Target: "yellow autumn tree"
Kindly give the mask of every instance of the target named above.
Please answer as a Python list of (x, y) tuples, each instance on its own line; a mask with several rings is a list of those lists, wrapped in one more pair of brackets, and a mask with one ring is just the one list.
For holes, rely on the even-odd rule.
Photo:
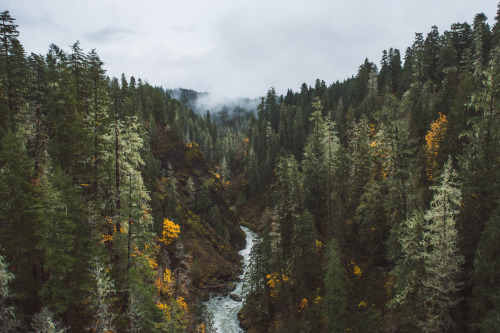
[(351, 261), (349, 265), (350, 266), (351, 266), (353, 271), (353, 275), (359, 277), (362, 275), (362, 271), (360, 267), (353, 261)]
[(174, 240), (177, 238), (180, 232), (180, 226), (167, 218), (164, 218), (163, 226), (163, 230), (160, 239), (159, 237), (159, 241), (161, 244), (168, 245)]
[(165, 271), (156, 278), (155, 283), (156, 288), (158, 292), (158, 294), (163, 294), (168, 296), (172, 296), (173, 292), (173, 286), (174, 282), (173, 277), (171, 271), (167, 268), (165, 268)]
[(271, 297), (275, 297), (278, 295), (280, 286), (281, 286), (281, 283), (285, 283), (289, 281), (289, 277), (284, 274), (282, 269), (282, 273), (281, 275), (276, 272), (269, 274), (266, 275), (267, 281), (268, 279), (267, 283), (271, 289), (270, 294)]
[(435, 171), (437, 168), (437, 157), (439, 152), (440, 146), (445, 134), (447, 126), (447, 120), (445, 115), (439, 113), (439, 118), (435, 122), (431, 124), (431, 128), (428, 132), (425, 138), (426, 142), (425, 146), (426, 162), (426, 173), (429, 180), (434, 179), (435, 175)]
[(307, 309), (308, 305), (308, 300), (305, 298), (303, 298), (300, 303), (299, 306), (298, 312), (301, 313), (305, 310)]

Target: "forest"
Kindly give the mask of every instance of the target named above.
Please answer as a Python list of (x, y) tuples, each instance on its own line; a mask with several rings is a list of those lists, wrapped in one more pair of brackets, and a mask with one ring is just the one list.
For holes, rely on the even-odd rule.
[(78, 41), (65, 50), (53, 44), (45, 54), (26, 53), (21, 43), (22, 35), (9, 11), (0, 12), (0, 332), (213, 332), (210, 317), (202, 303), (208, 291), (222, 289), (237, 278), (241, 269), (238, 251), (246, 245), (242, 224), (261, 234), (251, 253), (250, 273), (244, 282), (249, 294), (239, 315), (242, 327), (249, 332), (498, 332), (500, 323), (500, 5), (491, 28), (482, 12), (473, 17), (473, 23), (455, 23), (441, 34), (435, 25), (427, 34), (415, 33), (414, 42), (403, 53), (393, 48), (383, 51), (379, 66), (367, 59), (350, 78), (327, 85), (322, 79), (281, 96), (271, 87), (253, 112), (238, 107), (217, 112), (196, 113), (191, 106), (201, 94), (189, 89), (168, 90), (133, 76), (109, 77), (96, 51), (84, 51)]

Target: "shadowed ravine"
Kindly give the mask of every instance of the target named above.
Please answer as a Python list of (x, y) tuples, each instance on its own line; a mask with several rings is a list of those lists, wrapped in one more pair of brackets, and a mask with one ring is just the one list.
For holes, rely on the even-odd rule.
[(242, 228), (245, 233), (247, 242), (245, 248), (238, 253), (243, 256), (243, 273), (240, 275), (241, 281), (236, 284), (236, 289), (231, 293), (242, 297), (242, 301), (234, 301), (231, 297), (214, 294), (209, 301), (205, 302), (206, 305), (209, 312), (213, 314), (214, 326), (219, 333), (223, 333), (244, 332), (244, 331), (239, 325), (239, 321), (237, 317), (237, 313), (242, 307), (245, 296), (243, 289), (243, 285), (244, 277), (248, 270), (248, 266), (250, 261), (250, 253), (256, 239), (257, 239), (258, 235), (247, 228), (243, 227)]

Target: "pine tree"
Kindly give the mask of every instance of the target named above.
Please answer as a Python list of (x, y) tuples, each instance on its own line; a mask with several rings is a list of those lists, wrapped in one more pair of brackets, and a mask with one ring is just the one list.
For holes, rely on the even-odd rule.
[(281, 159), (277, 166), (276, 174), (277, 178), (275, 194), (276, 196), (276, 205), (275, 209), (278, 220), (280, 239), (284, 258), (288, 258), (291, 254), (293, 234), (297, 216), (303, 211), (304, 207), (303, 198), (304, 194), (302, 188), (303, 179), (301, 174), (298, 169), (299, 167), (298, 163), (293, 156), (292, 157)]
[(253, 197), (260, 192), (261, 188), (261, 176), (259, 172), (259, 165), (257, 160), (257, 156), (253, 146), (250, 145), (248, 155), (248, 178), (249, 182), (248, 187), (249, 193), (249, 197)]
[(36, 231), (40, 219), (36, 211), (40, 192), (39, 179), (33, 177), (33, 165), (27, 154), (24, 141), (16, 135), (8, 133), (0, 142), (0, 165), (2, 165), (2, 172), (0, 172), (0, 210), (0, 243), (4, 248), (4, 253), (12, 260), (10, 264), (16, 277), (11, 286), (13, 294), (17, 296), (17, 306), (22, 313), (33, 313), (35, 308), (39, 308), (38, 287), (42, 279), (41, 274), (41, 267), (42, 263), (40, 253), (36, 246), (39, 242)]
[[(409, 130), (410, 125), (407, 116), (408, 101), (406, 95), (401, 102), (393, 95), (385, 95), (381, 111), (376, 113), (377, 123), (374, 128), (375, 132), (371, 145), (375, 158), (376, 165), (373, 178), (380, 182), (378, 194), (383, 198), (382, 203), (386, 216), (386, 226), (385, 233), (389, 229), (396, 230), (401, 222), (408, 218), (408, 211), (412, 211), (417, 205), (415, 196), (415, 179), (418, 172), (419, 164), (417, 159), (416, 140), (410, 136)], [(393, 259), (397, 257), (398, 243), (394, 233), (380, 236), (389, 238), (386, 243), (387, 249), (387, 257)], [(376, 233), (384, 232), (384, 224), (378, 227)], [(366, 194), (368, 200), (375, 201), (370, 196), (371, 194)]]
[[(75, 193), (71, 193), (70, 179), (65, 175), (55, 172), (51, 177), (44, 178), (39, 182), (43, 192), (40, 201), (39, 213), (41, 220), (36, 232), (40, 240), (37, 248), (43, 252), (43, 271), (49, 277), (43, 284), (39, 292), (42, 298), (44, 305), (57, 315), (65, 313), (69, 307), (74, 306), (80, 300), (76, 298), (75, 282), (79, 280), (75, 276), (78, 265), (77, 261), (87, 259), (81, 256), (83, 249), (77, 247), (82, 243), (76, 239), (85, 228), (78, 228), (75, 222), (82, 219), (76, 211), (75, 203), (70, 201), (75, 198)], [(60, 189), (65, 188), (64, 192)]]
[(343, 165), (346, 160), (345, 151), (341, 147), (339, 139), (335, 130), (335, 123), (329, 120), (324, 123), (322, 143), (323, 154), (322, 158), (325, 166), (326, 188), (326, 227), (320, 230), (326, 230), (326, 234), (340, 237), (341, 228), (340, 224), (344, 202), (346, 191), (343, 185), (345, 181), (345, 177), (343, 177), (345, 170)]
[(355, 210), (358, 205), (365, 186), (368, 182), (370, 178), (373, 166), (373, 160), (370, 146), (371, 142), (370, 138), (372, 131), (370, 126), (366, 117), (361, 117), (360, 121), (353, 124), (353, 127), (349, 134), (350, 137), (348, 145), (349, 153), (349, 203), (348, 210), (352, 216)]
[(199, 213), (206, 214), (211, 206), (211, 203), (210, 190), (206, 182), (202, 182), (198, 190), (198, 194), (196, 200), (196, 211)]
[(430, 80), (435, 83), (439, 83), (439, 78), (441, 73), (437, 71), (438, 55), (442, 46), (441, 44), (442, 42), (438, 30), (437, 26), (432, 26), (432, 30), (428, 33), (424, 42), (423, 57), (423, 67), (424, 75), (426, 80)]
[(246, 299), (247, 306), (258, 311), (255, 316), (255, 320), (258, 324), (264, 322), (270, 315), (270, 297), (269, 286), (267, 282), (266, 276), (270, 270), (268, 266), (269, 244), (269, 240), (268, 233), (265, 233), (263, 238), (257, 241), (252, 248), (250, 256), (250, 264), (246, 275), (245, 276), (245, 287), (248, 292)]
[(229, 167), (225, 156), (223, 156), (220, 168), (221, 170), (221, 175), (223, 180), (226, 181), (230, 179), (231, 175), (231, 171)]
[(8, 270), (8, 265), (5, 261), (5, 257), (0, 254), (0, 328), (2, 332), (14, 332), (21, 328), (20, 327), (19, 323), (16, 319), (14, 311), (16, 309), (10, 304), (9, 298), (11, 297), (9, 287), (9, 283), (14, 279), (14, 275)]
[(221, 214), (218, 205), (214, 205), (209, 210), (207, 218), (209, 222), (214, 228), (217, 234), (221, 236), (224, 240), (229, 241), (229, 236), (227, 228), (223, 225), (223, 222)]
[(61, 328), (61, 320), (54, 320), (54, 313), (44, 306), (42, 309), (33, 316), (31, 326), (34, 331), (38, 333), (62, 333), (66, 332), (69, 328)]
[(168, 184), (168, 201), (166, 207), (166, 216), (171, 219), (175, 220), (177, 217), (177, 211), (179, 203), (179, 201), (177, 191), (177, 180), (174, 175), (173, 171), (169, 171)]
[[(65, 172), (73, 174), (75, 180), (80, 183), (90, 184), (92, 180), (89, 167), (93, 157), (93, 134), (85, 120), (86, 115), (84, 107), (85, 103), (77, 92), (84, 89), (80, 87), (76, 87), (74, 71), (78, 72), (81, 78), (84, 68), (82, 63), (68, 65), (71, 57), (54, 45), (52, 44), (46, 57), (47, 67), (47, 77), (49, 88), (46, 98), (47, 123), (51, 124), (48, 133), (51, 141), (48, 152), (55, 166), (60, 166)], [(82, 79), (77, 82), (81, 84)]]
[(293, 268), (293, 273), (294, 282), (297, 287), (297, 294), (301, 297), (309, 298), (311, 286), (316, 285), (319, 271), (318, 270), (319, 263), (316, 251), (316, 230), (313, 215), (308, 211), (306, 210), (298, 216), (294, 225), (293, 236), (293, 246), (291, 256), (291, 261)]
[(47, 144), (48, 140), (44, 106), (45, 104), (45, 98), (48, 89), (46, 77), (46, 64), (43, 56), (32, 53), (27, 61), (28, 67), (28, 87), (26, 93), (25, 98), (29, 105), (30, 114), (28, 116), (28, 122), (32, 127), (29, 140), (30, 154), (34, 161), (35, 174), (38, 174), (44, 167), (47, 161)]
[(0, 78), (2, 94), (6, 101), (6, 108), (0, 107), (0, 118), (3, 129), (14, 132), (20, 119), (18, 119), (20, 111), (22, 97), (21, 94), (24, 78), (24, 51), (21, 45), (17, 39), (19, 35), (17, 28), (18, 26), (14, 23), (15, 19), (11, 17), (9, 11), (0, 12), (0, 36), (1, 40), (0, 47)]
[(101, 169), (98, 165), (104, 161), (103, 155), (104, 155), (103, 149), (104, 143), (102, 139), (103, 135), (107, 128), (108, 112), (108, 96), (106, 91), (107, 83), (105, 76), (105, 70), (102, 68), (103, 64), (96, 52), (93, 49), (87, 56), (86, 78), (88, 82), (88, 102), (87, 112), (84, 119), (88, 127), (88, 131), (93, 134), (92, 139), (92, 154), (90, 166), (92, 170), (91, 181), (91, 189), (92, 195), (96, 196), (99, 192), (103, 190), (98, 188), (98, 180), (103, 176), (98, 174)]
[(188, 195), (189, 200), (188, 203), (190, 208), (193, 209), (194, 207), (196, 196), (196, 190), (194, 182), (192, 178), (193, 177), (189, 177), (186, 183), (186, 188)]
[(338, 242), (333, 238), (328, 245), (327, 254), (327, 262), (325, 268), (325, 276), (324, 278), (325, 292), (323, 300), (323, 311), (326, 323), (326, 328), (328, 332), (345, 332), (347, 329), (349, 312), (349, 284), (346, 272), (341, 263), (341, 256), (338, 244)]
[(498, 158), (500, 137), (500, 122), (498, 118), (500, 108), (498, 94), (498, 82), (500, 82), (500, 53), (497, 48), (492, 54), (490, 65), (481, 75), (483, 79), (482, 84), (470, 97), (470, 102), (466, 105), (470, 111), (466, 128), (460, 135), (465, 144), (463, 154), (459, 159), (463, 184), (463, 212), (459, 217), (457, 226), (460, 232), (460, 244), (464, 251), (466, 261), (465, 266), (465, 273), (470, 274), (473, 270), (472, 266), (479, 238), (485, 223), (496, 206), (499, 192), (500, 166)]
[(367, 260), (377, 266), (384, 265), (386, 257), (385, 245), (388, 232), (387, 214), (384, 205), (385, 186), (376, 180), (371, 180), (365, 187), (360, 199), (359, 204), (355, 211), (354, 219), (355, 233), (351, 247), (358, 253), (367, 258)]
[(486, 22), (487, 18), (483, 13), (479, 13), (474, 17), (473, 30), (473, 49), (474, 51), (473, 56), (474, 76), (476, 79), (480, 79), (482, 73), (485, 68), (488, 61), (488, 55), (490, 47), (491, 39), (490, 27)]
[(90, 302), (89, 306), (93, 319), (92, 323), (90, 324), (89, 329), (95, 332), (102, 333), (113, 331), (114, 329), (113, 321), (115, 317), (112, 307), (113, 301), (113, 294), (115, 294), (114, 283), (108, 273), (108, 268), (100, 262), (99, 258), (94, 258), (92, 262), (92, 266), (90, 270), (92, 282), (92, 290), (90, 294)]
[(498, 285), (500, 278), (500, 264), (498, 255), (500, 248), (498, 240), (500, 236), (500, 228), (498, 222), (500, 218), (500, 202), (496, 209), (490, 216), (486, 223), (479, 242), (476, 256), (474, 262), (474, 269), (472, 277), (473, 286), (472, 296), (469, 300), (470, 310), (469, 316), (471, 320), (470, 327), (473, 330), (479, 332), (495, 332), (500, 326), (500, 292)]
[(416, 210), (411, 216), (402, 223), (394, 232), (397, 233), (397, 237), (401, 247), (401, 256), (397, 261), (392, 273), (396, 279), (393, 289), (394, 294), (388, 306), (395, 309), (399, 320), (399, 328), (403, 331), (420, 331), (418, 324), (425, 321), (425, 312), (423, 308), (423, 303), (421, 299), (424, 287), (422, 281), (425, 275), (424, 259), (423, 230), (425, 222), (424, 217), (424, 213), (420, 210)]
[(426, 223), (424, 227), (423, 236), (425, 275), (422, 281), (424, 286), (423, 299), (425, 311), (425, 321), (421, 324), (426, 332), (437, 332), (448, 331), (453, 327), (452, 310), (459, 300), (458, 292), (462, 286), (459, 276), (464, 257), (460, 254), (457, 242), (458, 236), (455, 224), (456, 216), (459, 212), (461, 197), (461, 191), (455, 180), (458, 174), (452, 169), (451, 156), (443, 169), (440, 185), (431, 187), (435, 193), (429, 209), (425, 214)]
[(305, 205), (313, 214), (317, 221), (324, 218), (327, 198), (327, 181), (326, 177), (328, 168), (326, 162), (328, 157), (324, 157), (328, 151), (323, 146), (325, 133), (324, 128), (324, 121), (322, 115), (322, 108), (321, 102), (317, 96), (313, 103), (313, 107), (314, 111), (310, 119), (312, 130), (308, 138), (304, 151), (304, 158), (302, 163), (304, 170), (304, 179)]

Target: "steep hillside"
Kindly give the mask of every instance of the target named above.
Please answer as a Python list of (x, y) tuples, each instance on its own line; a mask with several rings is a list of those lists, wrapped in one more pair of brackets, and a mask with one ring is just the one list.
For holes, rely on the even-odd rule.
[[(155, 191), (152, 195), (160, 199), (164, 216), (173, 215), (168, 211), (173, 199), (169, 193), (173, 178), (178, 196), (173, 220), (180, 224), (181, 230), (178, 243), (173, 257), (179, 259), (171, 265), (178, 265), (187, 278), (184, 292), (191, 294), (198, 294), (204, 290), (215, 288), (223, 288), (224, 283), (235, 279), (239, 271), (239, 256), (237, 251), (245, 246), (245, 236), (239, 225), (237, 216), (224, 195), (224, 185), (219, 175), (213, 172), (206, 161), (202, 151), (196, 143), (186, 144), (175, 143), (163, 145), (156, 153), (161, 162), (162, 173), (169, 175), (159, 179)], [(192, 285), (199, 288), (190, 288)]]

